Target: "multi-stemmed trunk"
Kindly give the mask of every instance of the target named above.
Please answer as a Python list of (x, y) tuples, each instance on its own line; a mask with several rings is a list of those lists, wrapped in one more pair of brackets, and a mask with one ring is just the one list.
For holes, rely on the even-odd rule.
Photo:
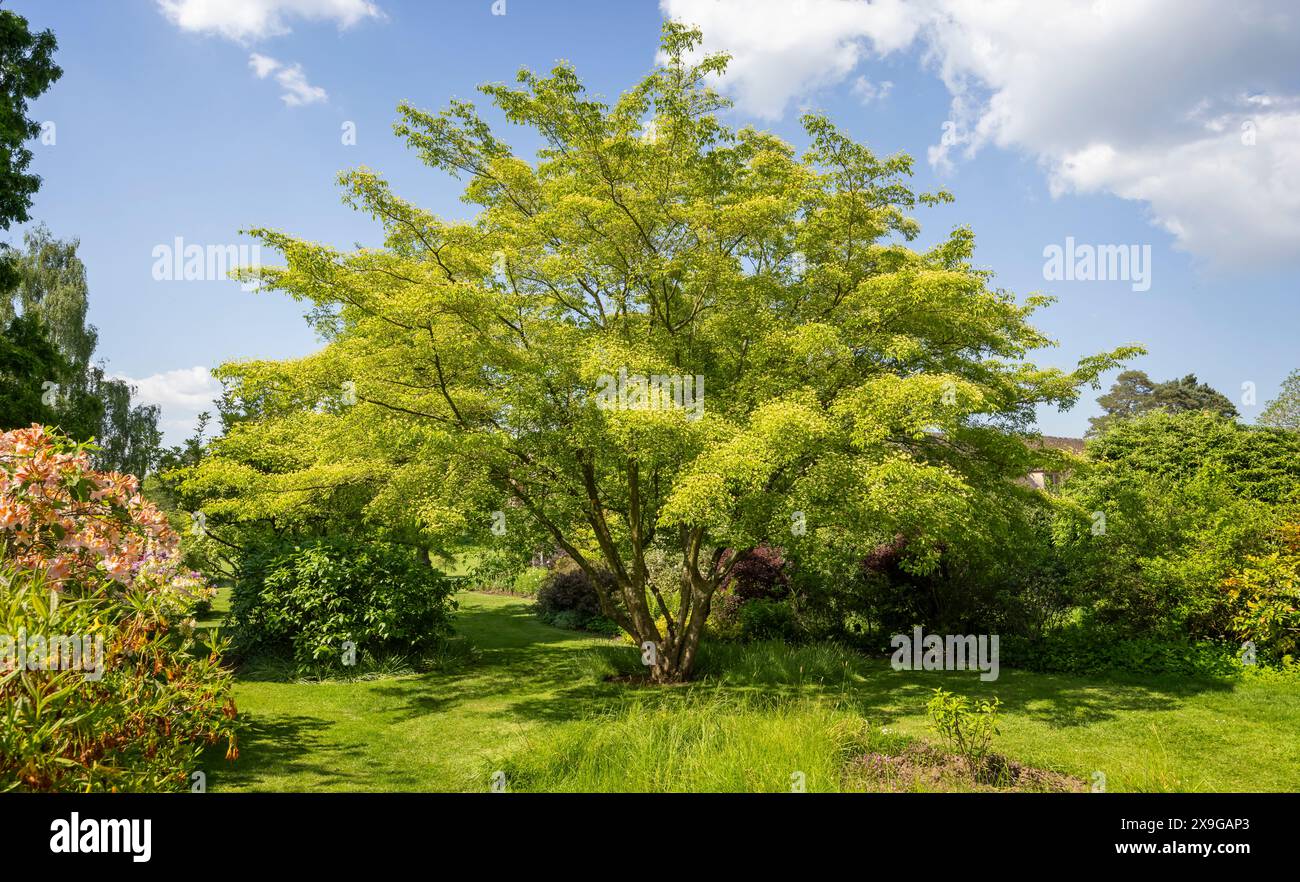
[[(505, 484), (515, 498), (547, 528), (561, 548), (580, 566), (595, 586), (603, 614), (634, 638), (652, 681), (665, 683), (685, 681), (692, 674), (714, 594), (749, 551), (743, 550), (727, 556), (723, 547), (706, 548), (706, 530), (700, 526), (679, 527), (679, 545), (682, 556), (679, 608), (674, 612), (650, 578), (644, 555), (654, 532), (645, 525), (654, 518), (642, 509), (639, 464), (630, 459), (626, 466), (628, 497), (627, 525), (630, 544), (625, 557), (610, 528), (598, 488), (592, 454), (580, 450), (577, 455), (586, 496), (585, 514), (601, 553), (596, 561), (585, 556), (542, 510), (520, 482), (505, 474)], [(613, 585), (602, 579), (601, 564), (613, 575)], [(660, 618), (664, 621), (666, 634), (656, 622)]]

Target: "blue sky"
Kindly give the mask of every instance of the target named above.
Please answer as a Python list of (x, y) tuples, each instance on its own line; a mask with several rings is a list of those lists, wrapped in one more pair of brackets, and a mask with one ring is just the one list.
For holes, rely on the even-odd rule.
[[(5, 6), (56, 32), (64, 77), (33, 106), (33, 118), (54, 123), (54, 144), (33, 144), (35, 170), (44, 178), (32, 214), (60, 237), (79, 237), (91, 287), (91, 312), (110, 371), (137, 380), (143, 398), (162, 403), (169, 442), (183, 439), (213, 388), (206, 369), (231, 359), (302, 356), (318, 345), (302, 320), (303, 307), (280, 295), (248, 293), (233, 281), (156, 281), (153, 248), (178, 238), (203, 245), (237, 243), (239, 229), (264, 225), (340, 246), (379, 243), (378, 227), (342, 205), (333, 181), (340, 169), (368, 164), (411, 200), (448, 216), (464, 216), (457, 182), (423, 166), (391, 133), (400, 99), (438, 110), (450, 97), (473, 98), (476, 83), (509, 80), (520, 66), (547, 70), (558, 58), (573, 61), (591, 91), (615, 96), (653, 66), (659, 26), (667, 13), (703, 24), (709, 46), (734, 52), (733, 72), (721, 86), (737, 99), (730, 122), (760, 124), (799, 143), (798, 110), (819, 107), (880, 154), (905, 151), (915, 156), (917, 189), (948, 188), (956, 204), (918, 211), (927, 243), (966, 223), (977, 233), (977, 262), (997, 271), (997, 284), (1021, 295), (1040, 290), (1060, 298), (1038, 321), (1062, 345), (1036, 355), (1041, 363), (1069, 366), (1080, 356), (1136, 341), (1151, 352), (1133, 363), (1158, 380), (1194, 373), (1231, 397), (1250, 421), (1299, 361), (1300, 306), (1294, 281), (1300, 250), (1300, 51), (1296, 23), (1283, 6), (1247, 3), (1235, 18), (1210, 4), (1140, 0), (1105, 19), (1087, 3), (1030, 4), (1014, 15), (949, 6), (942, 0), (859, 2), (855, 0), (619, 0), (505, 0), (504, 15), (493, 15), (493, 0), (410, 2), (403, 0), (10, 0)], [(1044, 247), (1076, 243), (1151, 246), (1151, 289), (1135, 292), (1131, 281), (1052, 281), (1044, 278)], [(1046, 434), (1081, 435), (1096, 409), (1090, 392), (1074, 411), (1039, 415)], [(1241, 400), (1246, 382), (1257, 384), (1256, 405)], [(343, 125), (355, 124), (356, 145), (342, 144)]]

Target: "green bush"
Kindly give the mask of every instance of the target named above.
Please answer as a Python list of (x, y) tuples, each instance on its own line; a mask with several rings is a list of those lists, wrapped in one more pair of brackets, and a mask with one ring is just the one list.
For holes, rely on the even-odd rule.
[(745, 604), (742, 598), (730, 592), (718, 592), (712, 599), (708, 618), (706, 623), (707, 633), (712, 640), (733, 641), (742, 639), (742, 629), (740, 619), (740, 611)]
[(588, 620), (588, 617), (575, 610), (561, 610), (543, 618), (546, 622), (555, 627), (570, 630), (580, 630)]
[(1279, 525), (1294, 515), (1300, 471), (1300, 438), (1283, 432), (1250, 429), (1208, 413), (1156, 413), (1120, 422), (1088, 446), (1090, 463), (1066, 485), (1053, 537), (1076, 600), (1083, 606), (1088, 623), (1122, 639), (1155, 639), (1171, 644), (1207, 640), (1241, 643), (1234, 617), (1239, 613), (1226, 581), (1254, 558), (1266, 553)]
[(1216, 641), (1163, 640), (1155, 638), (1129, 637), (1091, 627), (1083, 626), (1062, 629), (1034, 639), (1003, 634), (1000, 643), (1000, 657), (1002, 665), (1044, 673), (1092, 674), (1121, 672), (1141, 675), (1172, 674), (1188, 676), (1219, 677), (1241, 672), (1240, 647)]
[[(231, 676), (218, 662), (224, 643), (201, 646), (194, 639), (194, 624), (175, 596), (133, 588), (82, 585), (79, 592), (65, 592), (52, 604), (50, 585), (36, 572), (0, 564), (0, 677), (0, 790), (142, 792), (187, 790), (205, 746), (225, 740), (228, 760), (237, 757), (234, 702), (230, 696)], [(66, 638), (77, 638), (90, 653), (70, 654)], [(23, 638), (26, 667), (19, 668), (17, 639)]]
[(335, 540), (320, 540), (254, 554), (237, 579), (232, 596), (231, 615), (237, 651), (243, 656), (289, 652), (300, 667), (329, 669), (345, 664), (345, 643), (352, 643), (357, 659), (409, 654), (419, 656), (435, 652), (451, 632), (450, 613), (455, 607), (452, 582), (431, 568), (414, 548), (381, 542), (363, 543)]
[(739, 617), (741, 638), (746, 641), (779, 640), (790, 640), (796, 638), (798, 630), (795, 615), (789, 602), (757, 599), (743, 603), (739, 611)]
[(516, 577), (511, 585), (510, 593), (524, 597), (536, 597), (549, 572), (544, 567), (528, 567)]

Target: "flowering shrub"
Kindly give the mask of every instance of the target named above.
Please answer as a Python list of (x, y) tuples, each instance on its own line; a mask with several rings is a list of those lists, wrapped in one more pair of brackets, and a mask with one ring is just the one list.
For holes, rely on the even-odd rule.
[(179, 537), (170, 528), (163, 513), (141, 497), (135, 476), (93, 471), (88, 445), (77, 445), (36, 425), (0, 434), (0, 553), (19, 567), (40, 571), (56, 591), (92, 589), (106, 577), (122, 587), (131, 585), (175, 595), (182, 606), (208, 592), (197, 575), (180, 571)]
[(203, 746), (225, 738), (230, 759), (237, 755), (229, 673), (220, 666), (221, 644), (199, 648), (189, 611), (215, 592), (182, 566), (178, 538), (159, 511), (140, 496), (136, 477), (92, 470), (88, 448), (37, 426), (0, 434), (0, 790), (141, 790), (184, 789)]
[(1230, 600), (1234, 603), (1236, 611), (1231, 625), (1241, 639), (1252, 641), (1265, 651), (1280, 657), (1283, 662), (1289, 662), (1300, 654), (1300, 522), (1282, 525), (1275, 538), (1275, 548), (1266, 554), (1249, 556), (1244, 567), (1233, 573), (1225, 582)]

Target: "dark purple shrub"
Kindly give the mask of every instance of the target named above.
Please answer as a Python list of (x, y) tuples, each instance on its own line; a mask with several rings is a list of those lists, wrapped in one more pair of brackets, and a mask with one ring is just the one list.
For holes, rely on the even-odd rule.
[[(782, 549), (760, 544), (738, 563), (721, 587), (723, 592), (733, 594), (742, 601), (755, 600), (781, 600), (788, 596), (790, 587), (788, 572)], [(724, 554), (723, 563), (724, 567), (733, 552), (729, 550)]]
[[(598, 594), (590, 576), (567, 556), (556, 559), (549, 573), (539, 588), (536, 599), (537, 611), (544, 619), (566, 612), (575, 613), (584, 620), (597, 617), (602, 615)], [(598, 574), (607, 591), (616, 595), (613, 574), (601, 569)]]

